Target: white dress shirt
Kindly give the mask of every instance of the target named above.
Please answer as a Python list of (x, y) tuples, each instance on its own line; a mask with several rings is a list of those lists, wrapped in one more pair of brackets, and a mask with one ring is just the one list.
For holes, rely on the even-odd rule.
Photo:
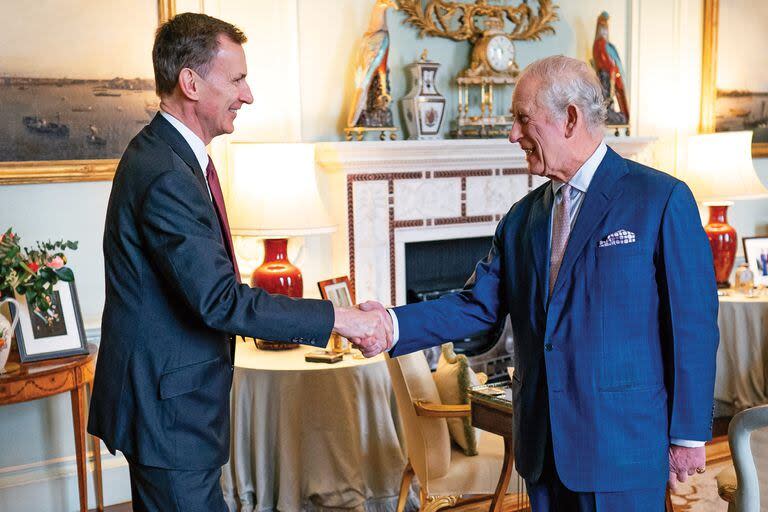
[(161, 110), (160, 113), (180, 134), (188, 144), (192, 150), (202, 170), (210, 198), (212, 202), (212, 196), (207, 181), (207, 168), (209, 160), (205, 143), (191, 130), (179, 120), (170, 114)]

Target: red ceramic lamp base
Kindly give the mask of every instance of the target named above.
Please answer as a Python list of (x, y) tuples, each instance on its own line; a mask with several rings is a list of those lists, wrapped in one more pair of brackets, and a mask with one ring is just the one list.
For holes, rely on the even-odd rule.
[[(265, 251), (263, 263), (253, 271), (251, 278), (251, 286), (260, 288), (272, 294), (281, 294), (300, 299), (303, 295), (303, 280), (300, 270), (288, 260), (287, 249), (287, 239), (264, 239)], [(298, 348), (299, 344), (291, 343), (283, 343), (260, 340), (256, 340), (257, 346), (262, 349), (273, 350), (282, 350)]]
[(717, 204), (715, 205), (708, 205), (709, 211), (709, 222), (704, 228), (710, 243), (714, 261), (715, 273), (718, 288), (726, 288), (730, 287), (729, 279), (734, 263), (737, 246), (737, 238), (735, 229), (727, 223), (727, 212), (728, 204)]

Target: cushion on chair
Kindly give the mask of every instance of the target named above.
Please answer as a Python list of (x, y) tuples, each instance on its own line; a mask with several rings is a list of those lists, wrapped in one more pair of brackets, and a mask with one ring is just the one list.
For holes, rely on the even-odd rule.
[(388, 363), (394, 391), (403, 422), (409, 459), (416, 474), (420, 480), (442, 477), (447, 473), (451, 460), (451, 445), (446, 420), (442, 418), (418, 417), (412, 402), (422, 400), (441, 405), (440, 397), (429, 367), (423, 352), (419, 351), (392, 359)]
[(723, 500), (730, 503), (734, 503), (737, 489), (737, 480), (734, 466), (732, 465), (721, 471), (716, 477), (718, 490), (718, 493)]
[[(475, 372), (469, 367), (467, 357), (463, 355), (458, 355), (454, 352), (453, 343), (447, 343), (442, 346), (442, 351), (436, 371), (433, 375), (442, 403), (448, 405), (460, 405), (469, 404), (469, 388), (480, 384)], [(464, 455), (471, 456), (477, 455), (477, 443), (482, 431), (472, 427), (470, 417), (447, 419), (448, 429), (452, 440), (462, 448)]]
[[(477, 456), (466, 456), (457, 448), (453, 448), (451, 456), (451, 465), (447, 474), (440, 479), (429, 479), (429, 495), (490, 494), (494, 492), (500, 476), (503, 463), (504, 450), (503, 437), (485, 431), (477, 446), (478, 452)], [(508, 488), (508, 492), (520, 492), (517, 472), (513, 469)]]

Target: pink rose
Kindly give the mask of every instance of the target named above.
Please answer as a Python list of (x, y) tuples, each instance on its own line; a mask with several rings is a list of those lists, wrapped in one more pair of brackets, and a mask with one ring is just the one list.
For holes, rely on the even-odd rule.
[(56, 257), (52, 259), (48, 262), (47, 261), (46, 266), (52, 269), (59, 269), (63, 267), (64, 266), (64, 262), (62, 258), (60, 256), (56, 256)]

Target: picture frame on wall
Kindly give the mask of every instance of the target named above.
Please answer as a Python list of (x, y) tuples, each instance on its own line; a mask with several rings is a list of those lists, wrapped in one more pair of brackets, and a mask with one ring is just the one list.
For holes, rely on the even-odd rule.
[[(53, 288), (51, 297), (54, 317), (48, 321), (36, 314), (27, 302), (25, 296), (17, 293), (14, 298), (19, 302), (19, 320), (15, 330), (15, 336), (20, 356), (22, 362), (36, 361), (84, 354), (88, 353), (87, 342), (76, 287), (74, 282), (59, 281)], [(15, 307), (11, 306), (14, 313)]]
[(768, 157), (768, 76), (764, 71), (766, 62), (764, 52), (754, 50), (764, 46), (764, 28), (768, 23), (768, 3), (763, 0), (704, 0), (704, 11), (701, 106), (700, 131), (704, 133), (748, 130), (753, 132), (752, 157)]
[(337, 307), (353, 307), (356, 303), (353, 291), (351, 289), (350, 282), (348, 276), (342, 276), (335, 278), (317, 282), (322, 299), (329, 300)]
[(754, 276), (754, 284), (759, 285), (768, 286), (768, 236), (757, 236), (753, 237), (743, 237), (742, 240), (745, 258), (748, 265)]
[[(155, 93), (151, 57), (151, 50), (157, 26), (174, 15), (175, 0), (113, 0), (101, 3), (82, 0), (50, 3), (44, 8), (37, 2), (11, 2), (4, 6), (5, 23), (0, 31), (0, 60), (5, 64), (0, 76), (0, 179), (0, 185), (92, 181), (108, 181), (112, 179), (121, 154), (131, 139), (157, 112), (159, 101)], [(72, 15), (77, 12), (88, 13), (82, 16)]]

